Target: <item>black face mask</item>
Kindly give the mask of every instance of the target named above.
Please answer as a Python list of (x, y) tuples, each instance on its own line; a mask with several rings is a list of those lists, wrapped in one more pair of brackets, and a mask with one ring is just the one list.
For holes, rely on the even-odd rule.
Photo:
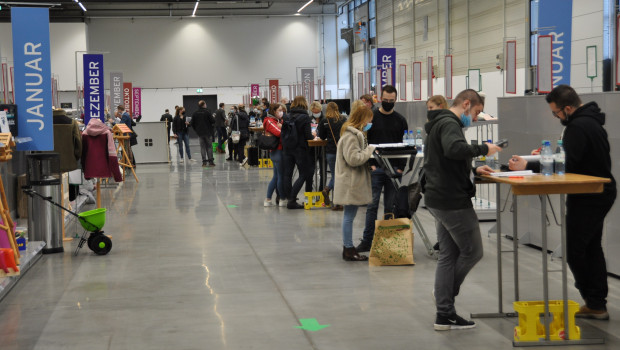
[(381, 104), (383, 110), (387, 112), (390, 112), (394, 107), (395, 103), (393, 102), (388, 102), (382, 101)]

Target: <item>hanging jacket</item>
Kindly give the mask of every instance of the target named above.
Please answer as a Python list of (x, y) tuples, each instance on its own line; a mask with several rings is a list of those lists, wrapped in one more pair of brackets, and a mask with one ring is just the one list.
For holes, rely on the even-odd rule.
[(98, 119), (92, 118), (89, 122), (82, 134), (82, 153), (81, 162), (85, 178), (108, 178), (113, 176), (116, 182), (121, 182), (123, 179), (119, 167), (117, 155), (113, 136), (109, 128)]
[(74, 170), (78, 168), (78, 161), (82, 154), (82, 144), (81, 135), (77, 121), (66, 116), (66, 112), (63, 110), (55, 110), (53, 113), (54, 150), (54, 152), (58, 153), (60, 158), (60, 172), (66, 172)]

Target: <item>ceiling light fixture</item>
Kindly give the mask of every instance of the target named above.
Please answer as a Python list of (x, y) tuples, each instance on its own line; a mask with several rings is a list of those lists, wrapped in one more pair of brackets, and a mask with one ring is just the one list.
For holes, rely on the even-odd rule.
[(199, 0), (197, 0), (195, 4), (194, 11), (193, 9), (192, 17), (195, 17), (195, 14), (197, 10), (199, 2)]
[(315, 0), (310, 0), (298, 10), (297, 13), (299, 13), (313, 2)]
[(88, 11), (87, 10), (84, 5), (80, 2), (78, 1), (79, 6), (81, 7), (84, 12)]

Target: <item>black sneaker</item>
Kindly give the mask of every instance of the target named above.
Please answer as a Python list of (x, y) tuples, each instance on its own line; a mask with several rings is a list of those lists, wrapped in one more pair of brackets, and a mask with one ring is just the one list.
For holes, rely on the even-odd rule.
[(476, 325), (475, 322), (464, 319), (455, 313), (449, 316), (442, 316), (438, 314), (436, 317), (436, 320), (434, 324), (434, 329), (437, 331), (454, 330), (475, 328)]
[(361, 240), (361, 243), (356, 247), (356, 251), (359, 252), (369, 252), (371, 248), (372, 244), (372, 242)]

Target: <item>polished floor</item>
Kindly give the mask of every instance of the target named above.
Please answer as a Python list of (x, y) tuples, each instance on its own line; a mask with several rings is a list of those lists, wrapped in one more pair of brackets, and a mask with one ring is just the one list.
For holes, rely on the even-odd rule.
[[(202, 169), (200, 162), (145, 165), (138, 166), (139, 185), (131, 177), (119, 188), (103, 188), (103, 202), (108, 211), (105, 232), (113, 237), (113, 249), (107, 256), (96, 256), (85, 247), (76, 258), (70, 252), (77, 242), (67, 242), (65, 254), (44, 255), (0, 304), (0, 349), (119, 349), (293, 349), (356, 349), (511, 349), (516, 318), (476, 319), (477, 327), (471, 330), (437, 332), (433, 330), (435, 312), (431, 295), (436, 261), (426, 256), (422, 241), (416, 235), (414, 252), (416, 266), (370, 267), (366, 263), (346, 262), (341, 259), (341, 212), (322, 210), (304, 211), (262, 206), (271, 170), (244, 169), (218, 155), (215, 168)], [(468, 277), (457, 300), (457, 311), (462, 314), (498, 311), (496, 255), (496, 237), (486, 233), (494, 224), (482, 223), (485, 256)], [(606, 338), (606, 345), (573, 346), (569, 349), (620, 349), (620, 280), (610, 277), (609, 321), (578, 320), (584, 338)], [(532, 248), (520, 247), (521, 300), (538, 300), (542, 298), (541, 252)], [(504, 255), (504, 311), (512, 311), (512, 257)], [(561, 298), (560, 273), (550, 273), (551, 298)], [(330, 326), (316, 331), (298, 329), (301, 319), (315, 319), (319, 324)], [(434, 238), (433, 220), (425, 209), (418, 212), (427, 231)], [(364, 213), (362, 208), (355, 221), (355, 241), (361, 237)], [(581, 301), (570, 280), (569, 297)], [(559, 269), (559, 260), (550, 261), (550, 269)], [(512, 241), (504, 240), (505, 250), (511, 249)]]

